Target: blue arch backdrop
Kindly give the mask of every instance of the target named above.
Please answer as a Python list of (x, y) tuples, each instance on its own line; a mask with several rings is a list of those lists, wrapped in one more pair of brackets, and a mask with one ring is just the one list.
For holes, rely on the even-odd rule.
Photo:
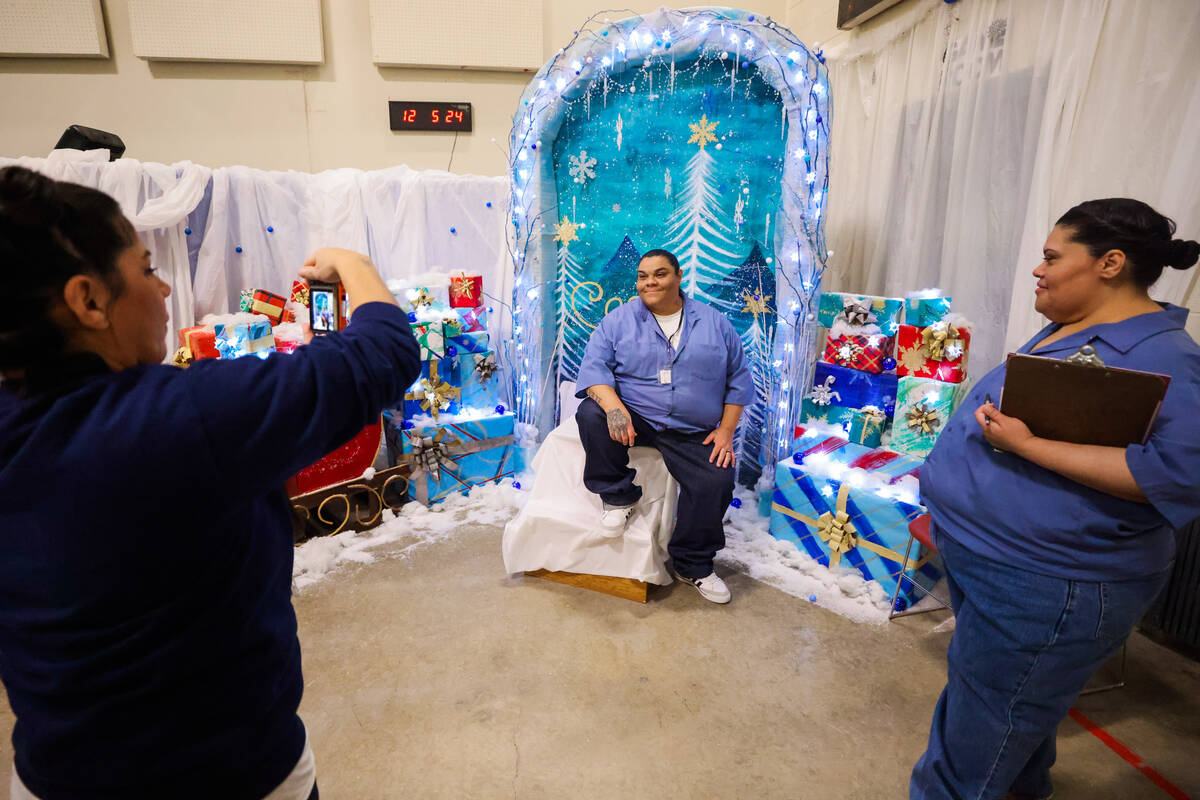
[(546, 431), (557, 422), (557, 385), (574, 379), (588, 337), (607, 311), (635, 296), (634, 274), (641, 252), (666, 246), (680, 257), (687, 293), (724, 311), (740, 334), (753, 371), (759, 400), (747, 409), (737, 440), (741, 482), (749, 484), (786, 453), (812, 369), (816, 298), (826, 260), (823, 226), (828, 179), (830, 114), (828, 80), (822, 59), (772, 20), (736, 9), (709, 7), (657, 12), (614, 22), (593, 17), (537, 74), (523, 95), (514, 122), (510, 150), (513, 219), (509, 238), (514, 264), (513, 332), (505, 357), (511, 369), (514, 409), (518, 419)]

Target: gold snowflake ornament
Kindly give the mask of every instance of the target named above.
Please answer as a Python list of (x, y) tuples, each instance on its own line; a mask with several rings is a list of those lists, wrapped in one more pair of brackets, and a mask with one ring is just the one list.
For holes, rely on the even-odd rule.
[(698, 144), (700, 149), (704, 149), (707, 143), (719, 141), (713, 133), (719, 122), (708, 122), (706, 114), (703, 114), (698, 123), (688, 123), (693, 135), (688, 140), (689, 144), (693, 143)]
[(555, 240), (567, 247), (571, 241), (578, 240), (577, 229), (581, 226), (571, 221), (565, 214), (560, 223), (555, 224)]
[(767, 313), (766, 303), (773, 297), (769, 295), (763, 296), (757, 293), (752, 295), (749, 291), (743, 290), (743, 297), (745, 304), (741, 313), (763, 314)]

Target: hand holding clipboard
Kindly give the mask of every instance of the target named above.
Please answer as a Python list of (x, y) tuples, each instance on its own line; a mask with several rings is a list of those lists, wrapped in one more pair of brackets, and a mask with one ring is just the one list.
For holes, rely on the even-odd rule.
[(1023, 354), (1009, 354), (1000, 411), (1025, 423), (1033, 435), (1045, 439), (1081, 444), (1116, 447), (1146, 443), (1171, 380), (1169, 376), (1105, 366), (1090, 346), (1086, 345), (1066, 360)]

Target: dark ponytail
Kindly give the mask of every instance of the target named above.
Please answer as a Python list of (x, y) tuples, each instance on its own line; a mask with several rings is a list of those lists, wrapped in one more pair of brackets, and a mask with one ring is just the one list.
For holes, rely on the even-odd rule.
[(135, 235), (114, 199), (102, 192), (72, 183), (60, 182), (21, 167), (0, 168), (0, 283), (5, 301), (0, 312), (0, 370), (20, 370), (38, 362), (59, 357), (66, 347), (65, 335), (49, 317), (68, 280), (79, 273), (98, 276), (117, 295), (123, 287), (117, 261), (122, 250), (131, 244)]
[(1176, 229), (1175, 223), (1143, 202), (1125, 198), (1110, 198), (1084, 202), (1072, 208), (1056, 221), (1056, 225), (1072, 229), (1071, 239), (1085, 245), (1092, 257), (1097, 258), (1111, 250), (1119, 250), (1125, 253), (1132, 280), (1140, 287), (1148, 288), (1158, 280), (1164, 267), (1188, 269), (1200, 260), (1200, 242), (1172, 238)]

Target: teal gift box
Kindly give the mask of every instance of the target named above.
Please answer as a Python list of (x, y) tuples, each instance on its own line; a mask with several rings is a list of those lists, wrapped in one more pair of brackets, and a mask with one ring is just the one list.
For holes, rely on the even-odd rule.
[(849, 427), (857, 410), (856, 408), (835, 403), (830, 403), (822, 405), (807, 397), (802, 403), (802, 416), (804, 421), (811, 423), (817, 422), (841, 426), (845, 429)]
[(445, 354), (445, 342), (442, 323), (439, 319), (438, 321), (425, 321), (411, 323), (412, 331), (420, 347), (420, 360), (426, 361), (432, 358), (442, 358)]
[[(873, 469), (839, 471), (842, 477), (836, 478), (819, 469), (785, 459), (777, 464), (769, 532), (777, 539), (790, 542), (824, 566), (854, 568), (867, 580), (877, 582), (889, 597), (895, 591), (909, 537), (908, 524), (926, 511), (906, 490), (889, 485), (885, 480), (871, 481)], [(928, 591), (940, 578), (942, 573), (935, 553), (925, 551), (918, 543), (910, 555), (909, 576)], [(907, 604), (916, 592), (911, 582), (903, 581), (900, 594)]]
[(405, 462), (412, 466), (408, 496), (427, 505), (439, 502), (455, 492), (465, 494), (475, 485), (498, 482), (513, 475), (515, 450), (514, 441), (514, 415), (506, 412), (468, 420), (454, 419), (434, 424), (418, 425), (398, 419), (394, 416), (385, 416), (389, 461), (394, 466)]
[(482, 353), (489, 350), (488, 334), (484, 332), (464, 332), (456, 336), (446, 338), (446, 348), (454, 347), (458, 353)]
[(848, 437), (851, 442), (864, 446), (875, 448), (881, 444), (882, 436), (889, 420), (882, 410), (871, 406), (867, 406), (856, 410), (852, 413), (848, 433)]
[(492, 409), (501, 402), (500, 391), (500, 381), (494, 354), (491, 350), (483, 353), (461, 353), (456, 356), (456, 369), (454, 382), (461, 390), (461, 406), (466, 407), (476, 407)]
[(891, 445), (893, 449), (920, 456), (928, 455), (965, 392), (966, 383), (948, 383), (934, 379), (903, 376), (898, 379), (896, 407), (893, 420)]
[(839, 318), (852, 329), (872, 325), (876, 325), (884, 336), (896, 336), (904, 309), (904, 300), (895, 298), (827, 292), (820, 295), (817, 318), (818, 324), (830, 329)]
[(905, 324), (917, 327), (925, 327), (936, 323), (950, 313), (952, 298), (943, 296), (921, 298), (911, 297), (905, 299)]

